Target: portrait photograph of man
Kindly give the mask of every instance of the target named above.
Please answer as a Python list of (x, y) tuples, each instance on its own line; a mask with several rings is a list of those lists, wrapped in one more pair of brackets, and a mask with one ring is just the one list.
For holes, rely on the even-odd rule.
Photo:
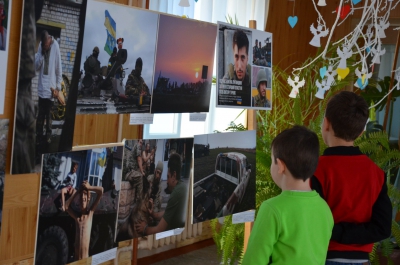
[[(217, 107), (232, 108), (264, 109), (268, 110), (271, 109), (272, 73), (272, 33), (257, 30), (220, 22), (218, 22), (217, 51)], [(263, 71), (258, 70), (263, 69)]]
[(245, 28), (224, 23), (218, 22), (218, 45), (217, 49), (218, 53), (217, 58), (218, 63), (217, 84), (217, 105), (238, 106), (242, 108), (245, 107), (251, 107), (251, 69), (252, 47), (251, 49), (252, 38), (251, 31)]

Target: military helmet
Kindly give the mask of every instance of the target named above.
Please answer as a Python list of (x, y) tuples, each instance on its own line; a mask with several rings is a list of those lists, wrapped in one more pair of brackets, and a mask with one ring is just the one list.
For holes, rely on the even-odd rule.
[(268, 83), (266, 71), (264, 69), (260, 69), (257, 74), (257, 89), (259, 89), (259, 86), (260, 82), (265, 81), (267, 83)]

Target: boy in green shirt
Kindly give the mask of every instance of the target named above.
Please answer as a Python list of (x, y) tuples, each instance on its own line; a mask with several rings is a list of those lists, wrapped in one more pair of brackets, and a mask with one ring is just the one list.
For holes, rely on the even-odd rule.
[(280, 133), (272, 142), (271, 162), (271, 174), (274, 181), (282, 190), (281, 194), (262, 203), (258, 212), (253, 229), (250, 236), (248, 246), (242, 262), (243, 265), (252, 264), (296, 264), (319, 265), (325, 264), (327, 250), (333, 226), (333, 218), (329, 207), (316, 191), (310, 190), (309, 179), (313, 174), (317, 166), (319, 155), (319, 144), (317, 135), (303, 126), (295, 126)]

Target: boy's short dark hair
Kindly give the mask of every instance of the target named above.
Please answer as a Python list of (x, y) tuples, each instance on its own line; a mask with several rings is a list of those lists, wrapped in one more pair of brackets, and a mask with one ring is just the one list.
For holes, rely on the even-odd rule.
[(179, 154), (175, 153), (174, 153), (170, 155), (168, 162), (168, 169), (170, 170), (171, 174), (175, 171), (176, 173), (176, 179), (179, 180), (180, 180), (181, 163), (181, 158)]
[(329, 101), (325, 112), (325, 116), (331, 124), (335, 136), (342, 139), (346, 141), (354, 141), (363, 131), (367, 122), (369, 114), (368, 105), (366, 101), (360, 96), (352, 92), (348, 91), (342, 91), (332, 97)]
[(286, 166), (294, 178), (305, 181), (313, 175), (317, 167), (319, 156), (319, 143), (317, 134), (303, 126), (293, 126), (295, 127), (283, 131), (273, 139), (271, 146), (274, 158), (274, 161), (271, 162), (276, 164), (278, 158), (285, 163)]

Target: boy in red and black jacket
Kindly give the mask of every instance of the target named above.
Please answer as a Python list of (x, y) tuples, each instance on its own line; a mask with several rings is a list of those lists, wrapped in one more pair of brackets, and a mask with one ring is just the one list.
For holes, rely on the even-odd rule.
[(369, 264), (369, 254), (372, 250), (373, 243), (389, 237), (391, 233), (392, 207), (387, 192), (385, 173), (371, 160), (353, 145), (356, 138), (362, 134), (368, 118), (368, 106), (364, 99), (352, 92), (342, 91), (331, 98), (328, 102), (322, 127), (322, 137), (328, 147), (320, 158), (316, 171), (310, 182), (311, 187), (317, 191), (326, 201), (331, 209), (334, 219), (334, 226), (330, 243), (328, 249), (326, 265), (361, 264)]

